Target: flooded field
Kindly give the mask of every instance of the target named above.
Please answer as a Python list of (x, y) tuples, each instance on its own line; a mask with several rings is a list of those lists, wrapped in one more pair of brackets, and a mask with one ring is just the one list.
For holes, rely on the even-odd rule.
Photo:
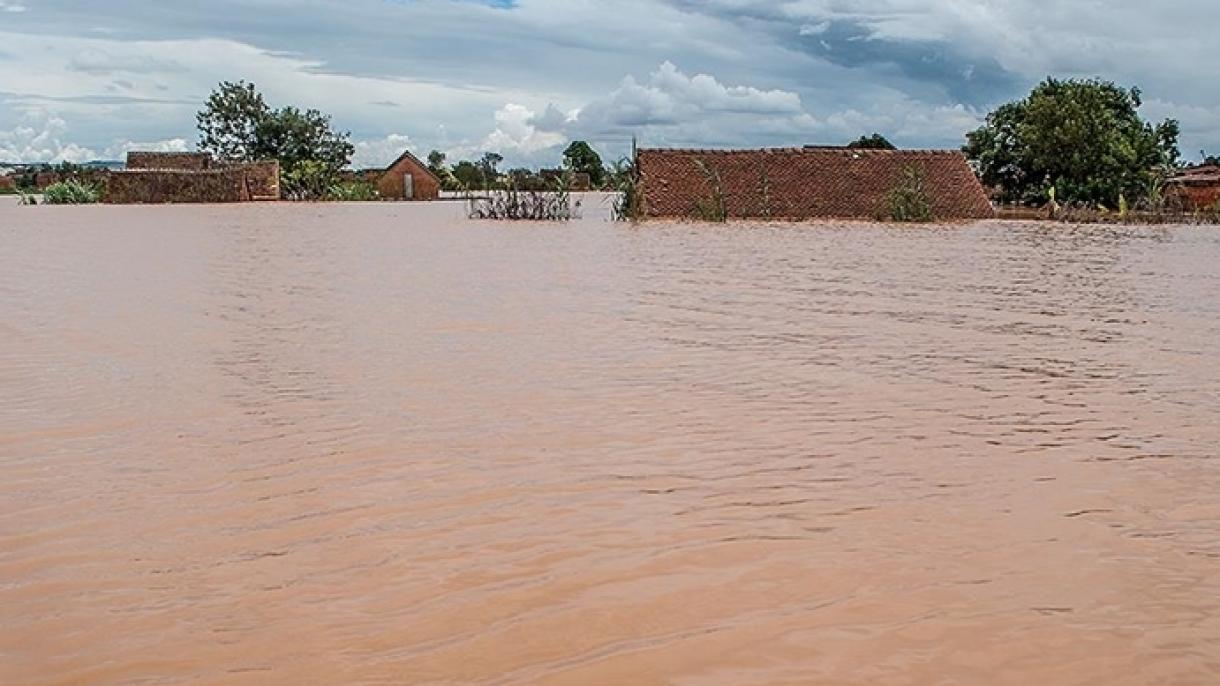
[(0, 202), (0, 684), (672, 684), (677, 685), (1220, 684), (1220, 230), (1204, 228), (1071, 227), (994, 223), (948, 227), (611, 225), (593, 200), (584, 220), (565, 225), (493, 224), (462, 220), (460, 204), (272, 205), (217, 207), (18, 207)]

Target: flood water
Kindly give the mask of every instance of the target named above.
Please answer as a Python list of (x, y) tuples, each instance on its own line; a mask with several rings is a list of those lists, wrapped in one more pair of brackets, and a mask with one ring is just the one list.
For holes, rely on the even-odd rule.
[(1066, 227), (994, 222), (959, 226), (610, 224), (593, 201), (583, 220), (563, 225), (470, 223), (458, 204), (260, 205), (221, 207), (19, 207), (0, 202), (0, 684), (672, 684), (677, 685), (1218, 684), (1220, 672), (1220, 230), (1205, 228)]

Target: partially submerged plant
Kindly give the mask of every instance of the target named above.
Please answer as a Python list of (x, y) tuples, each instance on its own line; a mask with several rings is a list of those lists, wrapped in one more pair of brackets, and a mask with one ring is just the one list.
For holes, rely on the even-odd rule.
[(728, 216), (726, 199), (719, 171), (707, 164), (703, 159), (693, 158), (693, 162), (697, 168), (704, 176), (709, 188), (709, 197), (695, 202), (694, 210), (699, 219), (711, 222), (726, 222)]
[[(90, 204), (97, 203), (100, 198), (100, 191), (93, 185), (73, 179), (69, 179), (47, 186), (43, 193), (43, 204)], [(28, 197), (23, 195), (23, 204), (25, 204), (24, 199)]]
[(934, 219), (930, 201), (925, 188), (923, 170), (913, 166), (908, 166), (902, 170), (899, 181), (887, 195), (886, 200), (887, 219), (897, 222), (929, 222)]
[(611, 176), (614, 183), (614, 189), (617, 194), (612, 203), (612, 216), (615, 221), (637, 221), (643, 217), (644, 213), (643, 190), (633, 162), (625, 158), (612, 164)]
[(366, 181), (353, 181), (331, 185), (327, 192), (327, 200), (352, 202), (361, 201), (374, 201), (380, 199), (380, 192), (374, 184)]
[(468, 205), (468, 216), (473, 219), (552, 221), (567, 221), (573, 218), (578, 218), (581, 205), (580, 201), (572, 202), (570, 190), (571, 178), (568, 172), (555, 181), (554, 191), (522, 191), (513, 184), (507, 190), (497, 191), (490, 191), (485, 195), (477, 196), (467, 190), (466, 197)]
[(759, 185), (758, 189), (761, 200), (761, 204), (760, 213), (763, 218), (769, 219), (772, 217), (771, 196), (771, 184), (770, 179), (764, 164), (760, 162), (759, 167)]

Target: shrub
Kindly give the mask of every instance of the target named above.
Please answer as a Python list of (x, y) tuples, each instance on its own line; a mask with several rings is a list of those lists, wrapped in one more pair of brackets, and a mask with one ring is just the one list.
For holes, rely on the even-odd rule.
[(337, 201), (374, 201), (380, 199), (380, 193), (375, 185), (366, 181), (353, 181), (331, 185), (327, 193), (327, 199)]
[(933, 220), (931, 204), (925, 189), (923, 172), (915, 167), (906, 167), (902, 172), (900, 179), (893, 189), (886, 196), (886, 218), (898, 222), (929, 222)]
[(555, 182), (555, 191), (523, 191), (514, 186), (502, 191), (491, 191), (485, 196), (478, 197), (468, 193), (469, 217), (475, 219), (553, 221), (565, 221), (579, 216), (580, 202), (572, 203), (569, 190), (570, 174), (566, 174)]
[(611, 181), (617, 194), (612, 203), (612, 216), (615, 221), (637, 221), (643, 217), (644, 212), (642, 186), (636, 175), (633, 163), (625, 158), (612, 164)]
[(281, 184), (282, 194), (285, 199), (301, 201), (315, 201), (327, 198), (329, 190), (336, 185), (336, 175), (327, 163), (314, 160), (307, 160), (298, 163), (290, 169), (285, 170), (281, 175)]
[(71, 179), (50, 185), (43, 192), (43, 204), (92, 204), (98, 202), (100, 194), (97, 188), (89, 184)]

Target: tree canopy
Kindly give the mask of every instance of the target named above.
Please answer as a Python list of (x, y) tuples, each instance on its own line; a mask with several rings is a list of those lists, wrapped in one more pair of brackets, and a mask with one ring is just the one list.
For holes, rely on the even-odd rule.
[(853, 142), (848, 144), (847, 148), (860, 149), (897, 150), (896, 146), (892, 144), (889, 140), (879, 133), (873, 133), (873, 134), (861, 137)]
[(303, 110), (290, 106), (275, 110), (269, 107), (254, 85), (241, 81), (222, 83), (208, 98), (203, 109), (197, 115), (199, 134), (198, 149), (224, 159), (236, 161), (254, 161), (262, 159), (277, 159), (286, 175), (305, 162), (311, 162), (309, 172), (313, 174), (333, 175), (348, 164), (354, 151), (347, 132), (337, 132), (332, 128), (330, 117), (314, 109)]
[(564, 166), (575, 173), (588, 173), (593, 188), (600, 188), (605, 180), (605, 169), (600, 155), (585, 141), (573, 141), (563, 153)]
[(1121, 195), (1130, 200), (1145, 196), (1151, 180), (1178, 161), (1179, 122), (1169, 119), (1155, 126), (1140, 118), (1138, 111), (1142, 104), (1139, 88), (1126, 89), (1104, 80), (1059, 80), (1051, 78), (1038, 85), (1027, 98), (1003, 105), (989, 115), (984, 126), (968, 134), (963, 150), (975, 166), (985, 184), (996, 189), (1002, 200), (1020, 202), (1042, 202), (1048, 199), (1053, 187), (1056, 199), (1116, 206)]

